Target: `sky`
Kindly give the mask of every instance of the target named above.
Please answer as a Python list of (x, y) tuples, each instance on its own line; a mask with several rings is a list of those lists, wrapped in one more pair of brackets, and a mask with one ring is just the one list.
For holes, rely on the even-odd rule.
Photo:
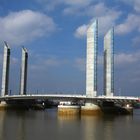
[(79, 0), (23, 0), (0, 0), (0, 86), (1, 84), (3, 49), (3, 41), (7, 41), (11, 49), (11, 60), (10, 71), (9, 90), (11, 90), (12, 94), (19, 94), (19, 89), (21, 58), (21, 47), (23, 46), (27, 48), (29, 54), (28, 75), (28, 84), (27, 88), (28, 93), (54, 93), (77, 94), (85, 94), (86, 76), (86, 32), (88, 25), (96, 19), (98, 19), (99, 24), (98, 51), (98, 95), (103, 95), (103, 40), (104, 36), (109, 29), (113, 27), (115, 31), (114, 40), (114, 45), (115, 67), (114, 71), (115, 85), (115, 95), (130, 96), (140, 96), (140, 22), (140, 1), (138, 0)]

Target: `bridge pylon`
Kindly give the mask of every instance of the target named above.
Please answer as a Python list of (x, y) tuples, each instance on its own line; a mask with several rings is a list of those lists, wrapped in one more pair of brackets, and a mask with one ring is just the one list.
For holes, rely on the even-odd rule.
[(88, 97), (92, 97), (97, 96), (97, 50), (98, 42), (97, 44), (98, 40), (98, 22), (96, 19), (94, 22), (90, 24), (87, 30), (87, 51), (86, 68), (86, 96)]
[(2, 81), (1, 92), (1, 96), (3, 96), (8, 95), (8, 91), (9, 81), (9, 76), (10, 62), (10, 48), (8, 44), (6, 43), (8, 42), (4, 42), (4, 49), (3, 60), (3, 64), (2, 77)]
[(107, 33), (104, 38), (104, 95), (107, 96), (113, 96), (114, 92), (114, 30), (112, 27)]
[(20, 81), (20, 95), (25, 95), (26, 94), (27, 84), (27, 73), (28, 59), (28, 54), (27, 49), (23, 47), (22, 50), (22, 55), (21, 66)]

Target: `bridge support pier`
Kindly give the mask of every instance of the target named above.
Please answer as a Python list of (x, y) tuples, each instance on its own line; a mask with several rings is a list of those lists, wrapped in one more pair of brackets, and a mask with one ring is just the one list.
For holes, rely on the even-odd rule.
[(72, 106), (58, 106), (58, 114), (61, 115), (79, 115), (80, 113), (80, 106), (74, 106), (70, 105)]
[(8, 104), (4, 101), (1, 101), (0, 106), (0, 110), (6, 110), (8, 108)]
[(97, 104), (95, 101), (95, 103), (91, 102), (86, 102), (84, 106), (81, 106), (81, 115), (102, 115), (103, 113), (101, 109)]
[(72, 102), (61, 102), (58, 106), (58, 115), (79, 115), (80, 113), (80, 106), (78, 105), (74, 105), (70, 103)]

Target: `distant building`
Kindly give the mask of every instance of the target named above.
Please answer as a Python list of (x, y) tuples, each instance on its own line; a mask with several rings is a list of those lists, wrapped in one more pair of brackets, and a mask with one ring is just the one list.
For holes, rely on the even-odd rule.
[(110, 29), (107, 33), (104, 38), (104, 95), (109, 96), (113, 96), (114, 92), (114, 29), (112, 29), (114, 28)]
[(92, 97), (97, 95), (97, 48), (98, 42), (97, 44), (98, 38), (98, 22), (96, 19), (94, 22), (90, 24), (87, 30), (87, 54), (86, 71), (86, 96), (88, 97)]

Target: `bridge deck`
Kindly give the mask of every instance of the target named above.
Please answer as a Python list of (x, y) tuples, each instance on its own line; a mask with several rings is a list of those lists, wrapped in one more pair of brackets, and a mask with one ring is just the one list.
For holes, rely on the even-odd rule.
[(43, 95), (39, 94), (38, 95), (36, 94), (29, 94), (27, 95), (15, 95), (0, 97), (0, 101), (7, 100), (24, 100), (39, 99), (44, 99), (59, 100), (84, 100), (84, 101), (87, 100), (104, 101), (122, 102), (140, 102), (140, 98), (139, 97), (135, 97), (119, 96), (109, 96), (111, 97), (103, 96), (96, 96), (91, 98), (87, 98), (86, 95), (72, 95), (56, 94), (46, 94), (48, 95), (41, 94)]

